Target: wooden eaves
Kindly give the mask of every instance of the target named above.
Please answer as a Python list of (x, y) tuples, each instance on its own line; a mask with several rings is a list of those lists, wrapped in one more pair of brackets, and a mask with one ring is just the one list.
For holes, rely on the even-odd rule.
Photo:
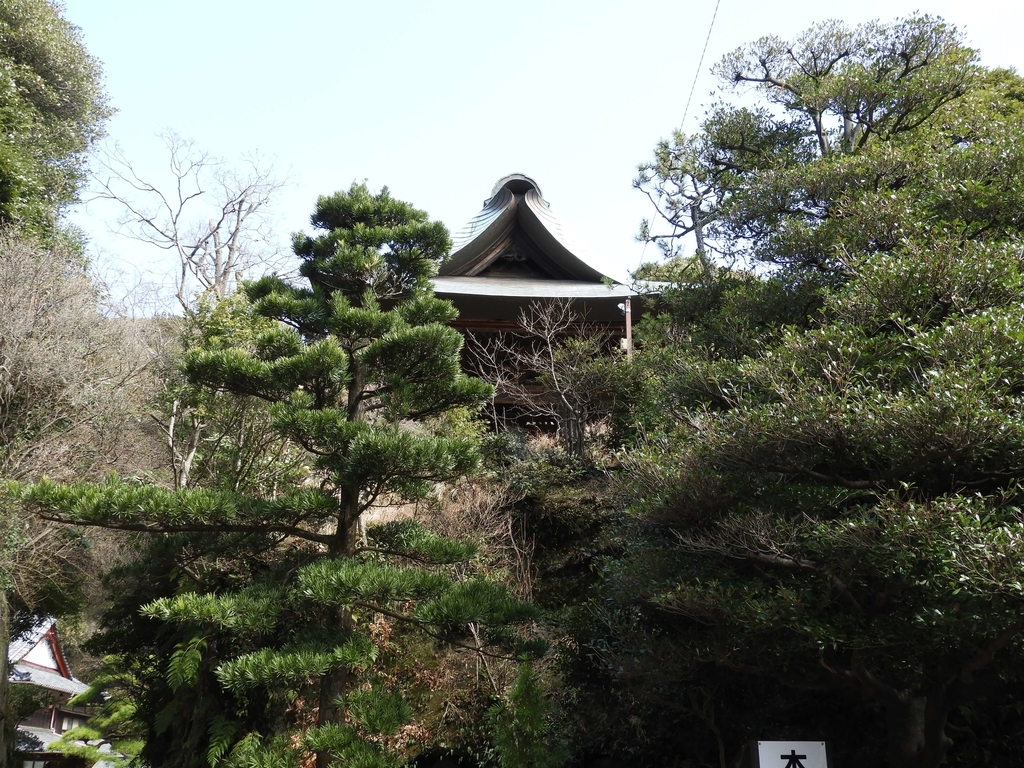
[(516, 328), (520, 315), (533, 303), (565, 299), (571, 301), (573, 310), (589, 324), (599, 325), (624, 337), (628, 335), (626, 309), (636, 293), (632, 288), (602, 273), (588, 262), (585, 249), (567, 233), (566, 229), (552, 213), (536, 182), (524, 174), (510, 174), (496, 183), (482, 209), (453, 239), (453, 250), (433, 281), (435, 295), (453, 302), (460, 313), (455, 327), (471, 332), (496, 332)]

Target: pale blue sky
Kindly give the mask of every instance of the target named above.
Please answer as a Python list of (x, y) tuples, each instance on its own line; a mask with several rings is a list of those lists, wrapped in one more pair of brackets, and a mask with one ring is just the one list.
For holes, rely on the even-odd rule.
[[(564, 0), (560, 2), (361, 2), (229, 0), (66, 0), (65, 17), (81, 28), (89, 51), (103, 63), (110, 100), (118, 111), (107, 131), (144, 173), (155, 174), (166, 156), (156, 134), (167, 128), (230, 160), (254, 149), (273, 158), (292, 183), (278, 195), (275, 212), (283, 242), (292, 231), (305, 228), (316, 197), (364, 179), (425, 210), (455, 231), (477, 212), (497, 178), (514, 171), (536, 178), (555, 213), (594, 252), (596, 267), (619, 278), (638, 265), (644, 250), (633, 238), (649, 204), (629, 186), (637, 164), (648, 158), (657, 140), (679, 126), (715, 4), (659, 0)], [(1024, 9), (1019, 2), (931, 0), (869, 0), (840, 4), (790, 0), (722, 0), (686, 126), (693, 129), (715, 83), (706, 70), (725, 53), (764, 34), (791, 36), (818, 21), (837, 16), (850, 23), (904, 16), (916, 10), (940, 15), (964, 29), (986, 64), (1024, 68)], [(101, 254), (127, 272), (147, 270), (151, 279), (169, 279), (171, 271), (130, 243), (104, 234), (115, 212), (95, 203), (76, 215)]]

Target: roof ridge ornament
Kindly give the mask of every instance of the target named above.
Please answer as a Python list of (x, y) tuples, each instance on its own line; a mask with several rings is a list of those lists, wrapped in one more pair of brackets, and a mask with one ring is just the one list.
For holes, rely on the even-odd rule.
[(504, 188), (508, 188), (511, 193), (518, 194), (522, 194), (528, 192), (531, 188), (535, 190), (543, 201), (543, 194), (538, 184), (533, 178), (521, 173), (511, 173), (498, 180), (492, 189), (490, 197), (484, 203), (484, 205)]

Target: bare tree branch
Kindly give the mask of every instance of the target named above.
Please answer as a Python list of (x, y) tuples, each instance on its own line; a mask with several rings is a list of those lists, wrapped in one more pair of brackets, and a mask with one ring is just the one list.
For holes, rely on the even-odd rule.
[(229, 168), (224, 161), (196, 148), (194, 143), (168, 131), (162, 137), (169, 154), (170, 183), (166, 187), (142, 178), (124, 152), (116, 145), (100, 157), (100, 170), (94, 179), (94, 199), (111, 200), (123, 207), (116, 232), (130, 238), (173, 253), (179, 259), (175, 298), (187, 312), (197, 287), (202, 294), (223, 299), (255, 266), (279, 267), (284, 254), (272, 244), (271, 230), (265, 214), (271, 199), (287, 183), (274, 176), (273, 167), (257, 154), (245, 159), (243, 169)]
[(602, 373), (592, 362), (611, 341), (610, 333), (590, 324), (573, 309), (570, 299), (535, 302), (520, 314), (518, 331), (481, 336), (470, 334), (466, 342), (475, 374), (494, 386), (498, 397), (529, 415), (552, 420), (558, 425), (559, 435), (567, 452), (582, 459), (585, 454), (585, 430), (590, 421), (601, 415)]

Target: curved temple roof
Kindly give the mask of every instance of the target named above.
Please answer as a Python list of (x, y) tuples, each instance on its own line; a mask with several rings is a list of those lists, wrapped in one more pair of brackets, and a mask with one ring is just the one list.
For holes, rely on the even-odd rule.
[[(483, 277), (485, 272), (494, 272), (500, 260), (527, 264), (534, 274), (513, 275), (504, 273), (485, 275), (492, 279), (496, 277), (509, 282), (532, 279), (605, 284), (614, 282), (584, 260), (585, 248), (571, 237), (551, 211), (536, 182), (524, 174), (510, 174), (497, 182), (483, 208), (453, 239), (453, 249), (449, 258), (440, 268), (434, 288), (443, 293), (451, 278)], [(552, 283), (551, 290), (558, 291)]]
[(27, 630), (21, 635), (12, 639), (8, 647), (9, 681), (13, 683), (30, 684), (58, 692), (75, 695), (88, 690), (88, 686), (73, 676), (68, 667), (56, 635), (55, 619), (51, 617), (41, 617)]

